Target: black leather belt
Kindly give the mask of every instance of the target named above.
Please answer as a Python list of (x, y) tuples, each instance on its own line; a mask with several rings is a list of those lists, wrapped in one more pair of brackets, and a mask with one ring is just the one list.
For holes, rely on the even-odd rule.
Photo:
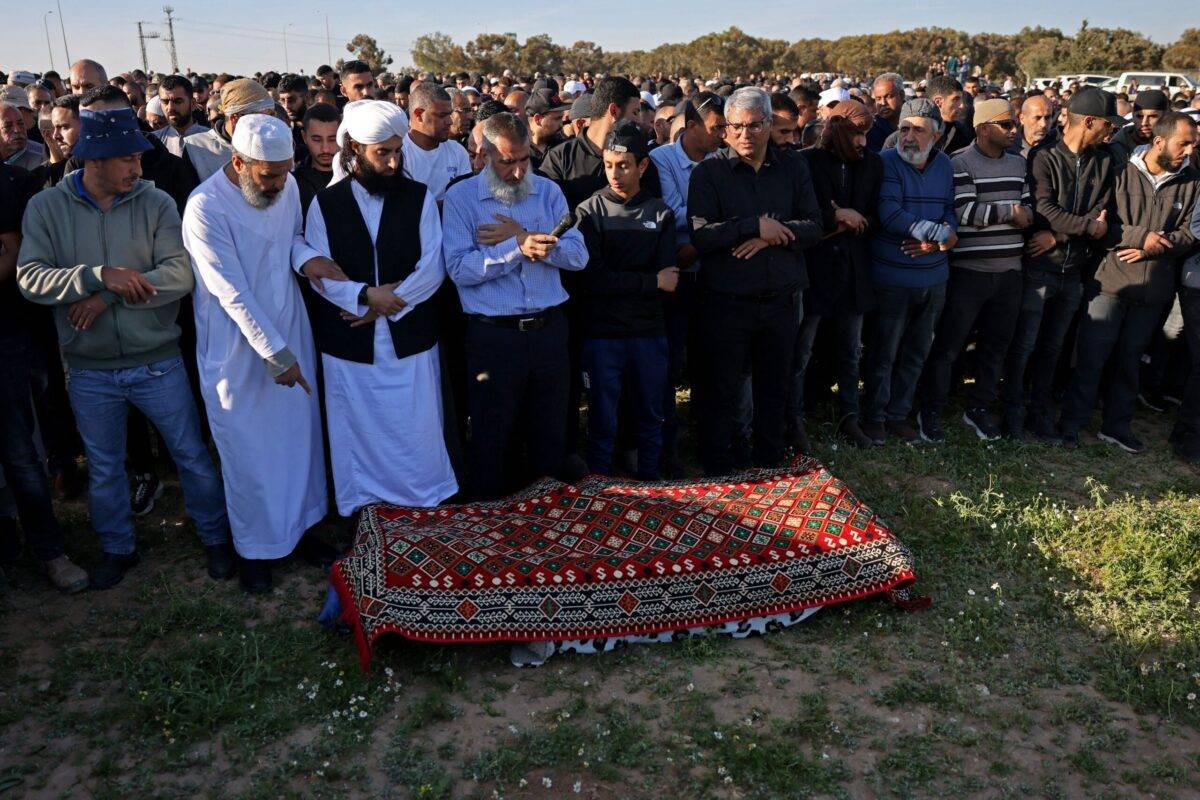
[(538, 331), (544, 328), (551, 321), (551, 315), (555, 308), (520, 315), (490, 316), (476, 314), (471, 316), (475, 319), (485, 324), (526, 332)]

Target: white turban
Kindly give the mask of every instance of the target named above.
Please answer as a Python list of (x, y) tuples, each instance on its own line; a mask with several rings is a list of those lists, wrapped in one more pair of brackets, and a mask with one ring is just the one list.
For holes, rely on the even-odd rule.
[[(364, 100), (358, 100), (347, 103), (343, 110), (343, 118), (337, 133), (337, 142), (343, 151), (347, 146), (347, 137), (361, 144), (376, 144), (396, 136), (403, 137), (407, 135), (409, 128), (407, 114), (398, 106), (388, 101)], [(348, 176), (342, 166), (341, 157), (334, 158), (332, 184)]]
[(235, 151), (257, 161), (276, 162), (286, 161), (293, 158), (294, 150), (293, 134), (288, 125), (274, 116), (263, 114), (253, 114), (240, 118), (232, 137), (232, 144)]
[(146, 110), (147, 115), (153, 115), (162, 117), (166, 115), (160, 99), (157, 95), (153, 96), (147, 101)]

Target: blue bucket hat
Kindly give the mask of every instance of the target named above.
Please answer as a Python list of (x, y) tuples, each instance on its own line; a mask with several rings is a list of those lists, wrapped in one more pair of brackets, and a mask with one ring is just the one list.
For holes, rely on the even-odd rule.
[(79, 139), (72, 150), (73, 155), (85, 160), (123, 157), (151, 150), (153, 146), (140, 130), (135, 112), (129, 108), (107, 110), (80, 109), (81, 130)]

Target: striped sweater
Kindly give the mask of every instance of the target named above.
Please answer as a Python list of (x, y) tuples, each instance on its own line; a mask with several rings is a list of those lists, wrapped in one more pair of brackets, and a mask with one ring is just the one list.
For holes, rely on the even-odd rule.
[(997, 158), (988, 157), (973, 143), (952, 157), (955, 188), (955, 209), (958, 221), (958, 241), (951, 253), (951, 266), (983, 272), (1001, 272), (1021, 269), (1025, 235), (1021, 229), (1012, 224), (1013, 207), (1016, 203), (1031, 207), (1031, 196), (1026, 177), (1026, 161), (1021, 156), (1006, 152)]

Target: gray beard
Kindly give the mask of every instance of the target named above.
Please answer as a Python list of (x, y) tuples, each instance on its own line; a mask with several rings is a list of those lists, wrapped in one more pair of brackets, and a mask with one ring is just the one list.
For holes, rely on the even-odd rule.
[(508, 183), (500, 178), (489, 164), (483, 170), (484, 179), (491, 194), (498, 201), (507, 205), (513, 205), (522, 201), (528, 196), (532, 189), (533, 182), (531, 173), (526, 172), (519, 183), (515, 184)]
[(253, 207), (259, 209), (265, 209), (272, 205), (278, 198), (278, 194), (271, 196), (262, 192), (254, 185), (252, 180), (248, 171), (238, 174), (239, 185), (243, 198)]
[(919, 151), (914, 151), (908, 150), (898, 145), (896, 149), (900, 157), (907, 163), (918, 168), (922, 168), (928, 160), (936, 143), (931, 141), (928, 146)]

